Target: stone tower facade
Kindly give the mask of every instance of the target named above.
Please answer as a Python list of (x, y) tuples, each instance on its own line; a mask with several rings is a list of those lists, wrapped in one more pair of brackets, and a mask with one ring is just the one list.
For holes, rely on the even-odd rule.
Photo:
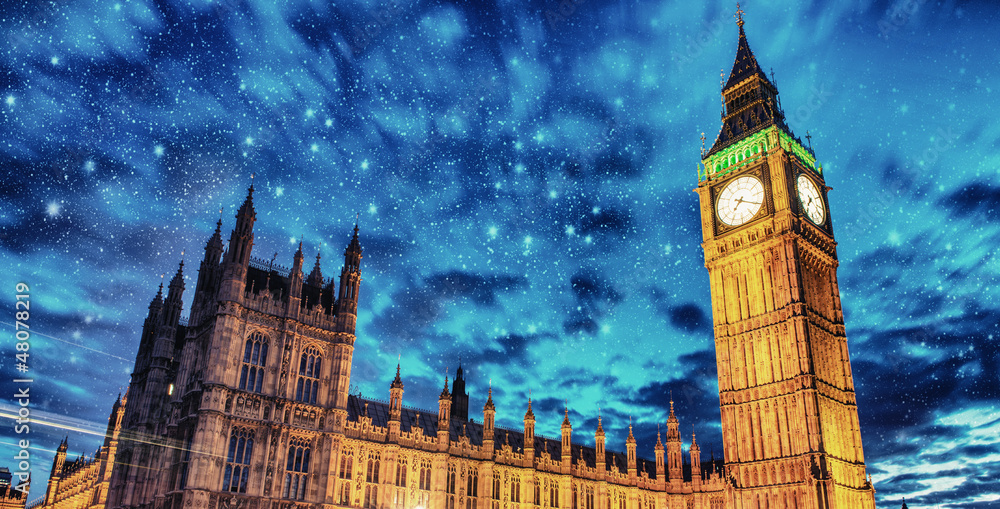
[(711, 149), (703, 153), (698, 186), (706, 267), (709, 271), (726, 466), (733, 488), (729, 507), (874, 508), (874, 491), (866, 474), (854, 389), (837, 280), (838, 261), (823, 170), (811, 148), (804, 145), (787, 127), (774, 82), (763, 73), (750, 49), (740, 15), (738, 48), (733, 68), (722, 91), (724, 106), (721, 131)]
[(345, 252), (339, 282), (322, 277), (319, 255), (309, 276), (304, 275), (301, 243), (289, 270), (251, 257), (256, 217), (252, 185), (236, 217), (227, 250), (222, 248), (221, 221), (207, 243), (200, 266), (189, 321), (180, 320), (180, 302), (184, 289), (183, 262), (170, 284), (166, 300), (160, 291), (150, 304), (129, 389), (129, 404), (125, 407), (118, 459), (111, 481), (110, 507), (223, 507), (219, 493), (322, 502), (329, 497), (331, 478), (316, 465), (329, 464), (342, 439), (348, 414), (348, 392), (361, 274), (362, 253), (357, 228)]

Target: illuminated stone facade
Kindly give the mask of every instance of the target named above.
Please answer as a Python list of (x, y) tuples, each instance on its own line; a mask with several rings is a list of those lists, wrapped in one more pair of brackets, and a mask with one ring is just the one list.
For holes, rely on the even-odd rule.
[(64, 440), (57, 449), (42, 506), (48, 509), (78, 509), (82, 508), (103, 509), (107, 498), (112, 467), (115, 461), (124, 406), (124, 400), (120, 397), (113, 406), (109, 420), (104, 442), (91, 459), (81, 456), (70, 462), (66, 461), (68, 440)]
[[(25, 509), (26, 505), (28, 491), (27, 486), (16, 486), (16, 482), (13, 475), (7, 467), (0, 467), (0, 509)], [(23, 490), (18, 488), (24, 488)]]
[(639, 458), (631, 429), (622, 454), (606, 451), (603, 427), (594, 430), (594, 447), (572, 442), (572, 425), (566, 412), (559, 440), (534, 435), (535, 419), (529, 399), (522, 430), (499, 429), (493, 424), (496, 410), (490, 393), (480, 416), (469, 417), (464, 375), (460, 366), (450, 389), (446, 377), (436, 413), (402, 406), (404, 387), (399, 365), (386, 402), (348, 394), (361, 272), (362, 251), (356, 226), (337, 281), (323, 277), (319, 257), (308, 277), (304, 273), (301, 245), (289, 270), (251, 257), (255, 214), (252, 187), (236, 217), (227, 252), (222, 250), (221, 223), (207, 244), (198, 275), (190, 318), (185, 324), (180, 316), (184, 264), (171, 281), (164, 299), (162, 286), (150, 305), (123, 414), (122, 436), (111, 483), (108, 507), (172, 509), (277, 509), (333, 507), (484, 509), (546, 507), (605, 509), (682, 507), (711, 509), (725, 507), (726, 487), (720, 464), (702, 464), (698, 445), (690, 446), (690, 462), (684, 461), (678, 420), (671, 410), (665, 444), (658, 441), (650, 461)]
[(748, 45), (741, 20), (739, 46), (732, 73), (722, 92), (725, 105), (722, 129), (713, 147), (703, 154), (698, 185), (706, 266), (710, 277), (726, 467), (734, 490), (733, 507), (874, 508), (874, 491), (866, 472), (836, 271), (838, 262), (823, 173), (812, 151), (791, 134), (780, 107), (775, 86), (761, 70)]

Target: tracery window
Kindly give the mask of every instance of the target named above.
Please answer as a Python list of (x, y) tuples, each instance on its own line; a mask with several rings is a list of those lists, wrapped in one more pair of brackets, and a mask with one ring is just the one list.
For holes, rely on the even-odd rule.
[(419, 468), (419, 484), (418, 486), (420, 490), (429, 491), (431, 486), (431, 472), (430, 463), (426, 460), (421, 460)]
[(500, 500), (501, 488), (501, 478), (499, 472), (494, 472), (493, 476), (493, 480), (492, 499), (496, 500)]
[(286, 465), (285, 483), (282, 496), (285, 498), (304, 501), (308, 477), (310, 454), (310, 448), (308, 443), (305, 439), (295, 438), (290, 441)]
[(228, 450), (222, 490), (240, 493), (246, 493), (254, 442), (254, 435), (251, 430), (241, 427), (232, 429)]
[(365, 493), (364, 508), (369, 509), (378, 509), (378, 485), (373, 484), (365, 486)]
[(478, 471), (474, 468), (470, 468), (467, 473), (466, 505), (466, 509), (473, 509), (477, 507), (479, 478)]
[(396, 468), (396, 472), (395, 485), (399, 487), (406, 487), (407, 469), (407, 460), (404, 458), (399, 458)]
[(446, 483), (446, 492), (450, 494), (456, 494), (456, 487), (457, 471), (455, 465), (449, 465), (447, 474)]
[(308, 347), (300, 358), (299, 375), (296, 385), (296, 392), (295, 399), (300, 402), (312, 404), (316, 404), (317, 398), (319, 391), (319, 379), (321, 371), (322, 359), (319, 351), (313, 347)]
[(339, 477), (342, 479), (346, 479), (350, 480), (352, 477), (353, 457), (350, 450), (345, 450), (341, 457), (341, 461)]
[(240, 374), (238, 388), (244, 390), (252, 392), (261, 393), (263, 384), (264, 374), (264, 368), (267, 359), (268, 345), (267, 337), (258, 331), (253, 331), (245, 343), (243, 362)]
[(373, 483), (379, 483), (380, 458), (376, 453), (372, 453), (369, 457), (366, 472), (366, 482)]

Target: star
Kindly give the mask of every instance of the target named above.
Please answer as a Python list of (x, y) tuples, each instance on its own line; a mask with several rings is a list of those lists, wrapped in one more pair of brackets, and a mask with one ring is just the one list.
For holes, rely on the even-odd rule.
[(48, 203), (46, 210), (49, 217), (57, 217), (60, 215), (62, 207), (61, 204), (55, 201), (53, 201)]

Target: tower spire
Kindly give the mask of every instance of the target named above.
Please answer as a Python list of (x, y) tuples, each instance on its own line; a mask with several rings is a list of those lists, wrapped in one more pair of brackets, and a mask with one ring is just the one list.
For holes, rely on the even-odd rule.
[(722, 86), (723, 112), (722, 116), (723, 124), (719, 134), (711, 148), (703, 155), (703, 159), (752, 134), (772, 125), (776, 125), (787, 131), (784, 119), (777, 96), (778, 92), (771, 79), (764, 73), (749, 45), (744, 28), (743, 9), (739, 5), (735, 17), (739, 29), (737, 49), (731, 71), (728, 78)]

